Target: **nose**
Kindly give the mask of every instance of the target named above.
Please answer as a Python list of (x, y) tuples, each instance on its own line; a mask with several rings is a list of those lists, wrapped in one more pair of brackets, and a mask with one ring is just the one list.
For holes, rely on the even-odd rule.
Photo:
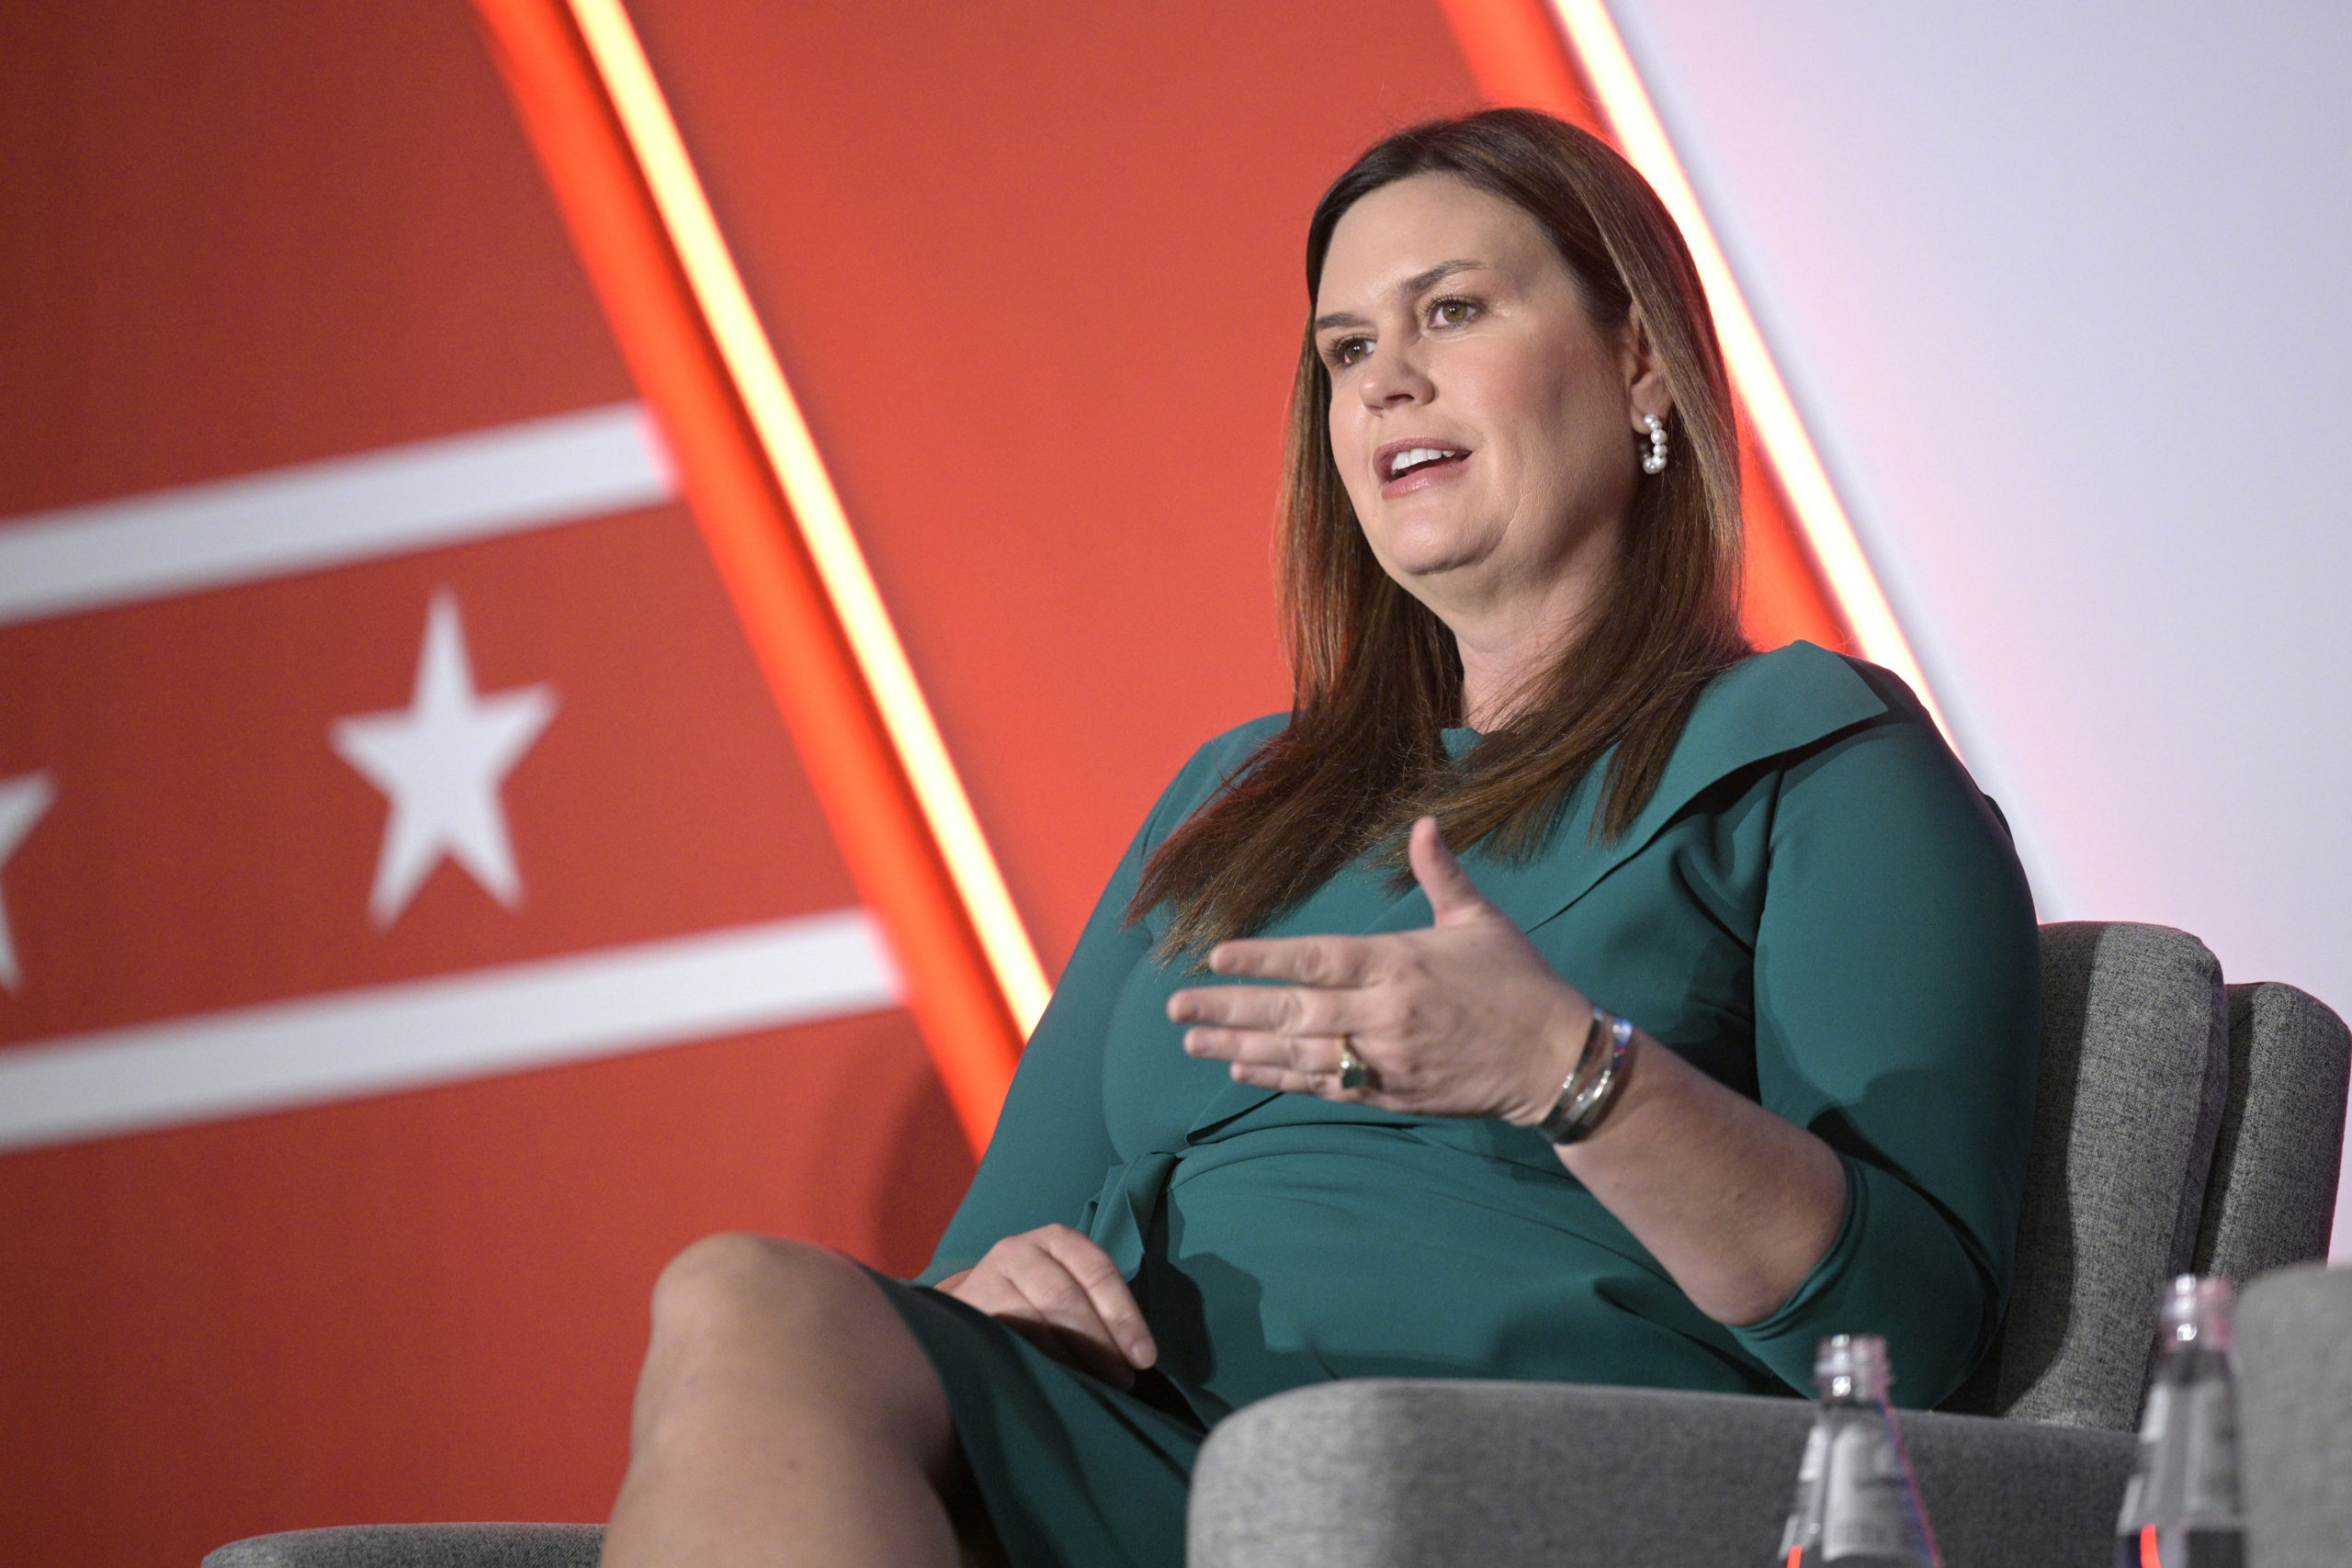
[(1426, 403), (1434, 396), (1434, 386), (1420, 361), (1417, 344), (1408, 342), (1374, 355), (1358, 381), (1359, 393), (1367, 407), (1374, 410)]

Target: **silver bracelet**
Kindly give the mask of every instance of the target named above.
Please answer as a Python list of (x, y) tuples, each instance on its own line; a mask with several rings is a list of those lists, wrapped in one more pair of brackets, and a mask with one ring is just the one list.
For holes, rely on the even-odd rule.
[[(1634, 1028), (1630, 1021), (1608, 1013), (1595, 1006), (1593, 1030), (1587, 1049), (1563, 1086), (1561, 1093), (1551, 1111), (1537, 1126), (1555, 1145), (1574, 1143), (1589, 1135), (1600, 1124), (1623, 1077), (1623, 1066)], [(1593, 1054), (1589, 1042), (1606, 1032), (1609, 1051), (1597, 1070), (1588, 1077), (1585, 1069)]]
[(1576, 1061), (1569, 1071), (1553, 1105), (1537, 1125), (1547, 1132), (1555, 1123), (1566, 1126), (1570, 1103), (1596, 1077), (1607, 1055), (1608, 1014), (1594, 1005), (1586, 1035)]

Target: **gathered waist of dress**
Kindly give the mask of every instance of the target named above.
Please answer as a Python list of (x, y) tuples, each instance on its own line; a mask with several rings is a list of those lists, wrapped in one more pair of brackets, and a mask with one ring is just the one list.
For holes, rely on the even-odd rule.
[[(1539, 1135), (1529, 1134), (1536, 1158), (1511, 1145), (1518, 1131), (1496, 1122), (1316, 1117), (1231, 1128), (1178, 1149), (1147, 1151), (1110, 1168), (1077, 1223), (1130, 1278), (1140, 1266), (1155, 1219), (1175, 1189), (1229, 1175), (1272, 1188), (1305, 1184), (1355, 1196), (1370, 1208), (1409, 1191), (1424, 1199), (1456, 1201), (1582, 1231), (1590, 1220), (1590, 1196), (1553, 1159)], [(1235, 1169), (1267, 1162), (1296, 1161), (1295, 1172)]]

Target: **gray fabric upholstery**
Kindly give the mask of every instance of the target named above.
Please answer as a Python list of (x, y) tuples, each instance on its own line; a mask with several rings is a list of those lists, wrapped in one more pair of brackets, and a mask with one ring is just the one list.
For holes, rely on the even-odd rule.
[(252, 1538), (222, 1546), (203, 1558), (202, 1568), (597, 1568), (603, 1527), (579, 1524), (458, 1523), (352, 1527), (302, 1530)]
[(2227, 1087), (2229, 1035), (2219, 964), (2199, 941), (2181, 931), (2142, 924), (2075, 922), (2042, 926), (2044, 1028), (2030, 1167), (2020, 1220), (2015, 1284), (2002, 1343), (1983, 1374), (1991, 1412), (2047, 1423), (2131, 1430), (2136, 1426), (2165, 1280), (2190, 1266)]
[(2266, 983), (2226, 987), (2230, 1052), (2229, 1089), (2215, 1146), (2194, 1270), (2245, 1281), (2275, 1269), (2326, 1257), (2344, 1135), (2347, 1071), (2352, 1071), (2352, 1047), (2344, 1021), (2319, 1001), (2291, 986)]
[[(1297, 1390), (1244, 1409), (1216, 1428), (1199, 1458), (1191, 1501), (1187, 1568), (1436, 1568), (1472, 1563), (1544, 1563), (1555, 1568), (1750, 1568), (1771, 1561), (1792, 1495), (1811, 1407), (1802, 1401), (1568, 1385), (1362, 1380)], [(1973, 1568), (2112, 1568), (2114, 1520), (2135, 1445), (2129, 1436), (1939, 1414), (1905, 1414), (1901, 1424), (1946, 1561)]]
[(2240, 1370), (2241, 1460), (2251, 1568), (2339, 1568), (2352, 1558), (2352, 1268), (2301, 1267), (2254, 1280), (2240, 1300), (2236, 1319)]

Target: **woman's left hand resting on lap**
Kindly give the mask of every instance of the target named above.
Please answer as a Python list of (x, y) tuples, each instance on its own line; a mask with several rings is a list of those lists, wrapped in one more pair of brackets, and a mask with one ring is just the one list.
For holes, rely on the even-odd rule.
[[(1479, 892), (1427, 818), (1412, 829), (1408, 863), (1434, 911), (1431, 926), (1400, 933), (1229, 941), (1210, 951), (1211, 972), (1288, 984), (1187, 987), (1169, 999), (1170, 1019), (1185, 1025), (1188, 1053), (1229, 1063), (1235, 1081), (1427, 1116), (1494, 1117), (1532, 1127), (1551, 1111), (1591, 1028), (1591, 1003), (1554, 972), (1526, 934)], [(1845, 1175), (1837, 1156), (1815, 1136), (1722, 1085), (1636, 1032), (1614, 1107), (1589, 1138), (1556, 1149), (1562, 1163), (1639, 1238), (1702, 1311), (1728, 1325), (1760, 1321), (1783, 1303), (1830, 1247), (1844, 1215)], [(1337, 1071), (1343, 1045), (1351, 1045), (1370, 1072), (1364, 1088), (1340, 1089)]]
[(975, 1267), (943, 1279), (935, 1288), (1010, 1325), (1053, 1356), (1123, 1390), (1132, 1387), (1136, 1371), (1151, 1366), (1159, 1354), (1149, 1328), (1116, 1265), (1099, 1245), (1069, 1225), (1051, 1224), (1000, 1239)]

